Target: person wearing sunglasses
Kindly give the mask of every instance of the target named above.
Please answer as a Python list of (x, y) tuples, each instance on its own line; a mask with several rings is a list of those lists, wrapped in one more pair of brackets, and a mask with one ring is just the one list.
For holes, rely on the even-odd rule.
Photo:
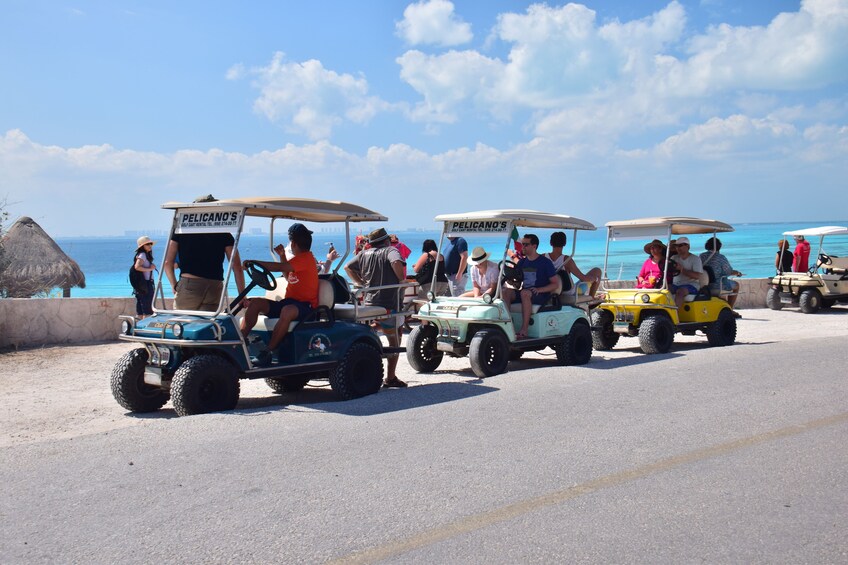
[(558, 287), (556, 279), (556, 270), (552, 261), (548, 258), (539, 254), (538, 250), (539, 238), (534, 234), (525, 234), (521, 241), (524, 258), (519, 261), (517, 266), (523, 273), (523, 283), (519, 291), (504, 285), (502, 292), (502, 297), (505, 303), (509, 305), (519, 299), (522, 307), (522, 324), (515, 338), (522, 339), (527, 337), (533, 304), (541, 305), (546, 303), (550, 297), (550, 293)]

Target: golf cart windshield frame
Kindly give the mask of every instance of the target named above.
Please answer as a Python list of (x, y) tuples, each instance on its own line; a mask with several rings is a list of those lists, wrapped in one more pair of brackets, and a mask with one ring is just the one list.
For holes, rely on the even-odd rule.
[[(576, 217), (529, 210), (490, 210), (455, 214), (447, 214), (436, 216), (435, 221), (442, 223), (442, 227), (438, 247), (438, 254), (441, 255), (446, 237), (483, 236), (495, 236), (501, 234), (505, 236), (504, 245), (499, 268), (498, 283), (492, 300), (500, 298), (508, 253), (512, 239), (513, 230), (519, 227), (570, 230), (572, 234), (572, 251), (569, 257), (573, 257), (576, 246), (576, 235), (578, 230), (593, 230), (597, 229), (592, 223)], [(430, 290), (435, 289), (437, 269), (434, 269)], [(439, 298), (434, 295), (428, 300), (435, 301)]]
[[(668, 249), (673, 235), (682, 236), (712, 234), (713, 240), (713, 254), (718, 251), (715, 245), (716, 234), (735, 231), (731, 225), (716, 220), (686, 217), (655, 217), (621, 221), (614, 221), (606, 223), (607, 233), (602, 280), (602, 286), (605, 290), (609, 290), (605, 283), (609, 281), (608, 272), (608, 264), (610, 241), (656, 239), (663, 235)], [(670, 282), (664, 276), (662, 288), (646, 289), (637, 289), (646, 292), (668, 290)], [(662, 272), (667, 273), (671, 254), (667, 252)]]
[[(267, 218), (270, 222), (269, 251), (273, 261), (277, 260), (274, 251), (274, 223), (279, 219), (319, 223), (334, 223), (343, 222), (345, 226), (345, 251), (333, 272), (335, 274), (350, 253), (350, 222), (386, 222), (388, 218), (377, 212), (347, 202), (294, 198), (266, 197), (255, 197), (240, 199), (220, 200), (209, 202), (185, 203), (170, 202), (163, 204), (161, 208), (175, 210), (168, 241), (177, 233), (230, 233), (234, 235), (234, 243), (231, 258), (237, 255), (245, 217)], [(229, 310), (227, 289), (233, 269), (231, 259), (227, 266), (217, 309), (213, 312), (170, 309), (165, 308), (165, 299), (162, 284), (164, 269), (160, 270), (156, 293), (161, 308), (154, 307), (154, 312), (159, 313), (194, 315), (216, 317)], [(234, 212), (238, 215), (225, 217), (224, 214)]]

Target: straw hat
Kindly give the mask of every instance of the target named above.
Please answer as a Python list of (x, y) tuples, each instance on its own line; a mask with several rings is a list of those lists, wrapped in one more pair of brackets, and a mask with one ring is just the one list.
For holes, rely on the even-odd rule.
[(155, 244), (155, 240), (154, 242), (150, 237), (146, 236), (142, 236), (137, 239), (137, 248), (139, 248), (149, 243), (151, 244)]
[(490, 254), (482, 247), (478, 246), (473, 249), (471, 256), (468, 260), (468, 264), (473, 266), (481, 263), (487, 260)]
[(655, 245), (659, 245), (662, 249), (664, 255), (667, 249), (666, 245), (662, 243), (663, 242), (657, 239), (654, 240), (646, 244), (643, 248), (645, 252), (650, 255), (651, 251), (650, 252), (651, 247)]

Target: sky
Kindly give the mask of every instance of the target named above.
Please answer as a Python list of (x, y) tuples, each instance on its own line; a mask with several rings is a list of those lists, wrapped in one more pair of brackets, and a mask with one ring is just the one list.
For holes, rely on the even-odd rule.
[(731, 222), (814, 221), (844, 217), (848, 191), (848, 0), (596, 0), (576, 3), (458, 0), (395, 1), (287, 0), (245, 2), (134, 0), (5, 0), (0, 3), (0, 201), (5, 199), (11, 219), (30, 215), (53, 237), (122, 235), (126, 230), (168, 230), (171, 215), (159, 207), (166, 201), (190, 201), (197, 197), (290, 196), (340, 200), (366, 206), (389, 217), (389, 227), (434, 229), (436, 214), (503, 208), (527, 208), (572, 215), (595, 223), (658, 215), (700, 216)]

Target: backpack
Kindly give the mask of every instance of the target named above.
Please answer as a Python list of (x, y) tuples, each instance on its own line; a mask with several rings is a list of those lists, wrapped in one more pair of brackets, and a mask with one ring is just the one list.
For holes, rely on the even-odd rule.
[(148, 285), (143, 273), (135, 269), (135, 257), (133, 263), (131, 266), (129, 272), (129, 281), (133, 289), (134, 293), (142, 295), (148, 293)]

